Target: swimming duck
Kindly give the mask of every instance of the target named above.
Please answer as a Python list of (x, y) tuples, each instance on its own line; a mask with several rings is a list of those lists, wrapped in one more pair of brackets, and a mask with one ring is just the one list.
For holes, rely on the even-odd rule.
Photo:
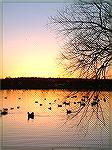
[(9, 114), (8, 113), (8, 111), (4, 110), (2, 110), (4, 111), (0, 110), (0, 114), (3, 115)]
[(8, 108), (3, 108), (4, 111), (8, 111)]
[(50, 110), (51, 110), (51, 107), (47, 108)]
[(63, 106), (58, 104), (58, 107), (62, 107)]
[(34, 112), (30, 113), (28, 111), (27, 115), (28, 113), (28, 121), (31, 117), (31, 119), (34, 119)]
[(75, 95), (73, 96), (70, 97), (72, 98), (77, 98), (77, 96)]
[(67, 114), (68, 114), (72, 113), (71, 110), (67, 110)]
[(65, 105), (70, 105), (70, 101), (68, 103), (67, 101)]

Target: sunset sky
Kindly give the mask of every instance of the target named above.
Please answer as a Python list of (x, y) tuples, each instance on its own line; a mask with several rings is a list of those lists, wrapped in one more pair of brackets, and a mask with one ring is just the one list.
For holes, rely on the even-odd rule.
[(3, 63), (2, 68), (3, 66), (2, 78), (9, 77), (7, 76), (14, 77), (59, 77), (60, 75), (60, 69), (58, 69), (56, 58), (60, 50), (60, 48), (55, 37), (54, 33), (52, 33), (47, 29), (46, 25), (49, 17), (56, 14), (56, 10), (59, 8), (63, 7), (64, 3), (4, 3), (3, 8), (3, 56), (2, 54), (3, 59)]
[[(39, 3), (4, 3), (3, 6), (3, 46), (2, 63), (0, 63), (0, 70), (2, 70), (0, 76), (0, 78), (11, 77), (63, 77), (67, 77), (69, 76), (64, 76), (62, 68), (58, 65), (57, 59), (60, 51), (61, 49), (58, 42), (57, 41), (55, 33), (50, 31), (48, 28), (47, 24), (50, 16), (55, 16), (57, 10), (64, 7), (65, 3), (66, 2), (60, 3), (41, 3), (37, 2)], [(109, 74), (109, 76), (112, 76), (112, 70)]]

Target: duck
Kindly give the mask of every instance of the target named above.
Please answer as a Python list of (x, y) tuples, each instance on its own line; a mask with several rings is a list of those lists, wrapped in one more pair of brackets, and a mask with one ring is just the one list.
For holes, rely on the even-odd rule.
[(51, 110), (51, 107), (47, 108), (50, 110)]
[(8, 114), (8, 111), (4, 110), (2, 110), (4, 111), (0, 110), (1, 115), (5, 115)]
[(70, 102), (68, 102), (64, 101), (63, 104), (68, 105), (70, 105)]
[(80, 104), (80, 108), (82, 105), (84, 107), (86, 105), (85, 102), (82, 101)]
[(68, 114), (72, 113), (71, 110), (67, 110), (67, 114)]
[(8, 111), (8, 108), (3, 108), (4, 111)]
[(91, 103), (91, 105), (92, 107), (97, 105), (98, 107), (98, 102), (94, 101)]
[(77, 95), (73, 95), (75, 96), (71, 96), (71, 98), (77, 98)]
[(68, 103), (67, 101), (65, 105), (70, 105), (70, 101)]
[(31, 117), (31, 119), (34, 119), (34, 112), (30, 113), (28, 111), (27, 115), (28, 113), (28, 121)]
[(82, 98), (81, 101), (85, 102), (85, 98)]
[(69, 96), (68, 94), (67, 98), (71, 97)]
[(58, 107), (62, 107), (63, 106), (58, 104)]
[(8, 112), (6, 111), (2, 111), (1, 114), (4, 115), (8, 114)]
[(105, 97), (104, 99), (103, 99), (105, 103), (106, 101)]
[(66, 101), (65, 101), (62, 103), (66, 105)]

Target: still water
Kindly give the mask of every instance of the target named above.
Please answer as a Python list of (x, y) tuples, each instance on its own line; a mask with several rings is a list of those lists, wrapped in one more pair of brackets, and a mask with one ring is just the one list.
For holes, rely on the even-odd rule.
[[(111, 144), (112, 128), (112, 118), (111, 112), (112, 114), (112, 92), (102, 92), (101, 97), (105, 96), (107, 102), (102, 102), (102, 109), (99, 110), (103, 112), (103, 116), (99, 111), (100, 116), (98, 117), (104, 119), (99, 121), (94, 116), (90, 117), (90, 121), (86, 120), (89, 115), (89, 111), (94, 108), (90, 107), (88, 113), (84, 119), (83, 118), (80, 124), (79, 123), (81, 116), (81, 112), (73, 118), (73, 114), (67, 114), (67, 109), (75, 111), (79, 106), (74, 105), (74, 101), (77, 102), (81, 99), (82, 93), (78, 93), (77, 97), (72, 98), (68, 97), (67, 101), (71, 104), (66, 106), (63, 103), (66, 97), (70, 92), (66, 90), (0, 90), (0, 102), (1, 106), (0, 111), (3, 108), (8, 108), (8, 114), (0, 116), (1, 140), (2, 146), (23, 146), (54, 147), (95, 147), (110, 148)], [(28, 119), (27, 112), (34, 112), (34, 119)], [(62, 105), (62, 107), (58, 107), (58, 105)], [(105, 120), (105, 124), (103, 122)]]

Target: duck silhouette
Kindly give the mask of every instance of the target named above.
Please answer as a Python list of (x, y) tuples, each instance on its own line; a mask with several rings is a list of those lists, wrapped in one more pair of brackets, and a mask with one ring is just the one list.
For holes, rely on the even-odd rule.
[(8, 113), (8, 111), (6, 110), (2, 110), (4, 111), (0, 110), (0, 114), (3, 115), (9, 114)]
[(51, 110), (51, 107), (47, 108), (50, 110)]
[(62, 103), (66, 105), (66, 101), (65, 101)]
[(28, 113), (28, 121), (31, 117), (31, 119), (34, 119), (34, 112), (30, 113), (28, 111), (27, 115)]
[(3, 108), (3, 111), (8, 111), (8, 108)]
[(105, 97), (104, 99), (103, 99), (105, 103), (106, 101)]
[(86, 105), (85, 102), (82, 101), (80, 104), (80, 108), (82, 105), (84, 107)]
[(1, 115), (5, 115), (9, 113), (7, 111), (3, 111), (2, 110)]
[(67, 110), (67, 114), (68, 114), (72, 113), (71, 110)]
[(66, 105), (70, 105), (70, 101), (68, 102), (64, 101), (63, 103), (66, 107)]
[(58, 104), (58, 107), (62, 107), (62, 105)]
[(91, 103), (91, 105), (92, 107), (97, 105), (98, 107), (98, 102), (94, 101)]
[(71, 96), (71, 98), (77, 98), (77, 95), (73, 95), (75, 96)]
[(70, 107), (70, 101), (68, 102), (66, 102), (65, 105), (69, 105)]

